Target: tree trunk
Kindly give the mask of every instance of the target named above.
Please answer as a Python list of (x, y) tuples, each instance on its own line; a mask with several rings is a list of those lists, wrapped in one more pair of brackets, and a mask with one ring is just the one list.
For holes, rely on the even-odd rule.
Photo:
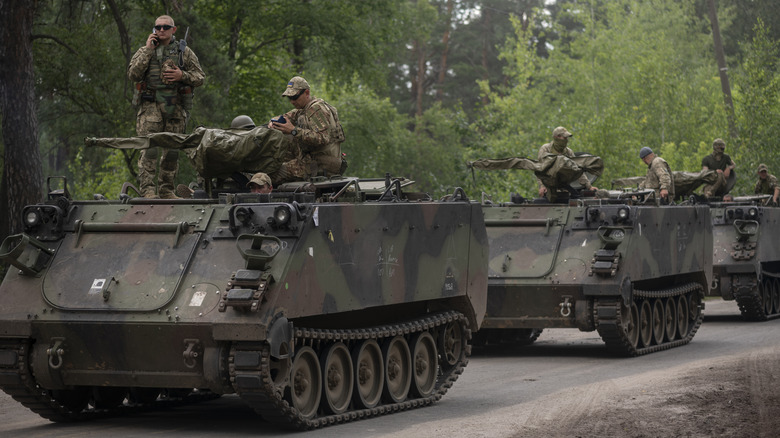
[(711, 23), (715, 53), (719, 71), (724, 99), (725, 106), (727, 111), (730, 135), (732, 139), (738, 138), (738, 134), (736, 126), (734, 110), (729, 81), (727, 73), (727, 68), (724, 51), (722, 43), (717, 15), (717, 9), (713, 0), (708, 0), (709, 16)]
[[(492, 30), (491, 27), (491, 9), (483, 9), (484, 19), (484, 26), (481, 62), (483, 70), (483, 80), (488, 81), (490, 77), (488, 63), (488, 54), (490, 46), (490, 35)], [(483, 105), (489, 104), (487, 96), (483, 96), (482, 101)]]
[(4, 148), (4, 165), (0, 189), (0, 239), (23, 230), (22, 210), (25, 205), (41, 202), (43, 180), (41, 161), (38, 142), (31, 38), (36, 1), (0, 0), (0, 60), (0, 108)]
[(413, 80), (416, 85), (416, 89), (413, 87), (415, 91), (415, 115), (418, 117), (422, 116), (423, 110), (423, 100), (425, 84), (426, 65), (425, 42), (418, 38), (414, 43), (414, 47), (417, 64), (417, 70), (415, 79)]
[(442, 40), (442, 46), (443, 44), (439, 75), (438, 76), (436, 92), (437, 96), (437, 101), (441, 101), (443, 97), (443, 85), (446, 77), (447, 63), (449, 44), (450, 33), (452, 24), (452, 13), (454, 0), (448, 0), (447, 7), (446, 28)]

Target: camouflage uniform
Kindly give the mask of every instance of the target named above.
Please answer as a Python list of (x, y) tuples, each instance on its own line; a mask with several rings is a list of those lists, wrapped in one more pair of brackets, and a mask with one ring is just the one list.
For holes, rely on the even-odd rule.
[[(284, 162), (279, 170), (270, 176), (277, 185), (287, 182), (298, 180), (305, 180), (318, 175), (329, 176), (342, 174), (346, 168), (346, 161), (342, 158), (341, 145), (345, 138), (343, 129), (340, 123), (336, 108), (321, 99), (311, 96), (309, 101), (302, 107), (290, 111), (283, 115), (286, 123), (293, 124), (294, 128), (291, 133), (293, 141), (293, 150), (299, 150), (299, 155), (294, 159)], [(282, 96), (297, 99), (310, 89), (308, 82), (300, 76), (296, 76), (289, 81), (286, 89)]]
[(768, 167), (763, 163), (758, 166), (759, 175), (762, 171), (767, 173), (766, 179), (759, 178), (754, 188), (754, 193), (760, 195), (772, 195), (772, 197), (763, 202), (766, 205), (775, 205), (774, 195), (778, 188), (779, 187), (777, 178), (773, 175), (768, 173)]
[(706, 168), (713, 171), (716, 171), (717, 179), (713, 184), (703, 186), (703, 194), (708, 197), (715, 196), (721, 196), (728, 193), (727, 186), (727, 178), (723, 172), (717, 172), (719, 170), (724, 171), (729, 168), (734, 166), (734, 163), (728, 154), (723, 153), (725, 146), (725, 142), (720, 139), (716, 139), (713, 143), (714, 152), (702, 159), (702, 168)]
[[(572, 158), (575, 156), (572, 150), (568, 147), (564, 147), (563, 149), (557, 148), (553, 142), (542, 145), (538, 152), (538, 161), (540, 161), (547, 155), (562, 155), (568, 158)], [(547, 187), (547, 196), (550, 201), (553, 202), (557, 199), (557, 193), (558, 189), (555, 187)], [(586, 189), (591, 189), (591, 184), (587, 177), (583, 174), (576, 180)], [(538, 183), (540, 187), (544, 185), (542, 181), (538, 178)]]
[(639, 188), (642, 189), (654, 189), (657, 197), (658, 197), (661, 190), (667, 190), (668, 192), (669, 200), (674, 199), (674, 187), (671, 170), (669, 165), (663, 158), (656, 156), (650, 164), (644, 181), (640, 183)]
[[(202, 84), (205, 76), (197, 57), (188, 46), (182, 54), (183, 66), (178, 67), (182, 70), (182, 80), (172, 84), (162, 78), (162, 71), (172, 63), (178, 64), (179, 54), (179, 42), (173, 37), (167, 46), (161, 45), (152, 50), (143, 45), (135, 54), (128, 67), (128, 78), (136, 83), (137, 93), (133, 103), (138, 105), (136, 130), (138, 136), (161, 132), (184, 133), (187, 120), (192, 104), (192, 89)], [(141, 151), (139, 162), (139, 182), (141, 193), (146, 197), (155, 197), (155, 178), (160, 150), (156, 148)], [(174, 179), (178, 169), (178, 150), (163, 150), (160, 162), (159, 183), (159, 197), (173, 197)]]

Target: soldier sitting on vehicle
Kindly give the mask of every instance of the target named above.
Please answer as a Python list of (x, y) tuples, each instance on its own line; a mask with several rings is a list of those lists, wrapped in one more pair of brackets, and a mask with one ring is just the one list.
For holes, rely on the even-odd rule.
[(772, 195), (772, 198), (765, 200), (766, 205), (778, 206), (778, 198), (780, 195), (780, 187), (777, 179), (775, 176), (768, 173), (768, 167), (762, 163), (757, 167), (757, 173), (759, 177), (754, 189), (754, 193), (761, 195)]

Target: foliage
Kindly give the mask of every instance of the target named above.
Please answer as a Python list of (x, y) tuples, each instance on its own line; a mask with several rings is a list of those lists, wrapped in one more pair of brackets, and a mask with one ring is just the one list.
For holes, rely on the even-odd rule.
[(741, 149), (735, 158), (744, 178), (740, 178), (738, 188), (741, 193), (748, 193), (752, 191), (758, 164), (763, 163), (768, 165), (771, 174), (780, 175), (780, 161), (776, 152), (776, 126), (780, 116), (780, 63), (778, 59), (780, 48), (778, 41), (770, 39), (768, 28), (760, 18), (755, 26), (754, 39), (743, 48), (746, 55), (736, 82), (739, 92), (735, 94), (735, 105), (740, 132)]
[[(649, 146), (665, 157), (674, 170), (699, 171), (700, 163), (690, 157), (701, 153), (701, 146), (727, 133), (725, 114), (705, 36), (695, 31), (697, 18), (680, 2), (669, 0), (632, 1), (622, 0), (610, 2), (588, 1), (560, 4), (559, 16), (580, 25), (565, 29), (557, 21), (550, 24), (562, 37), (547, 59), (540, 58), (528, 43), (529, 35), (516, 29), (516, 40), (509, 40), (501, 54), (510, 62), (506, 72), (513, 78), (513, 87), (505, 97), (491, 89), (486, 91), (492, 103), (485, 108), (482, 119), (494, 122), (475, 124), (484, 133), (484, 153), (499, 157), (507, 155), (510, 140), (515, 138), (519, 155), (532, 157), (538, 146), (549, 140), (553, 127), (563, 125), (575, 134), (569, 147), (605, 158), (606, 170), (597, 186), (609, 188), (609, 181), (615, 178), (645, 174), (645, 169), (637, 154), (641, 147)], [(528, 195), (535, 191), (535, 184), (526, 182), (520, 189)]]
[[(606, 172), (595, 185), (608, 188), (610, 179), (646, 173), (636, 151), (648, 145), (669, 161), (674, 170), (696, 171), (716, 136), (727, 139), (727, 151), (737, 162), (739, 191), (749, 191), (755, 166), (760, 159), (775, 168), (771, 130), (778, 117), (777, 20), (755, 25), (756, 16), (778, 14), (772, 0), (720, 0), (719, 18), (729, 61), (740, 139), (729, 139), (705, 0), (394, 0), (176, 1), (56, 0), (38, 3), (33, 41), (40, 140), (45, 175), (67, 175), (80, 197), (98, 192), (114, 198), (123, 182), (135, 180), (137, 153), (83, 148), (86, 136), (131, 136), (135, 134), (132, 88), (125, 75), (128, 58), (145, 40), (154, 17), (167, 13), (175, 18), (180, 39), (189, 27), (188, 45), (195, 51), (208, 77), (197, 92), (189, 126), (226, 127), (237, 114), (249, 114), (258, 124), (291, 108), (280, 94), (289, 77), (302, 73), (312, 85), (313, 93), (337, 106), (347, 137), (344, 147), (351, 175), (381, 177), (387, 172), (417, 180), (420, 188), (439, 197), (462, 185), (472, 194), (483, 190), (505, 200), (512, 191), (531, 197), (536, 191), (536, 179), (526, 171), (470, 172), (465, 165), (468, 160), (517, 156), (536, 158), (538, 147), (550, 140), (552, 129), (562, 124), (575, 134), (569, 146), (605, 157)], [(183, 157), (178, 182), (189, 182), (197, 176)]]

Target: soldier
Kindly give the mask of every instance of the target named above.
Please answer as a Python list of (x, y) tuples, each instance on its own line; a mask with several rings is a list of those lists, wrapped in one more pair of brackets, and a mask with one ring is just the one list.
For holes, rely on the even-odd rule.
[[(133, 103), (138, 106), (136, 130), (138, 136), (161, 132), (184, 133), (186, 124), (192, 105), (193, 88), (202, 85), (205, 76), (202, 70), (197, 57), (190, 48), (177, 42), (174, 36), (176, 29), (173, 18), (165, 14), (156, 19), (153, 32), (148, 37), (145, 45), (139, 49), (132, 58), (128, 68), (128, 78), (136, 83), (136, 87)], [(155, 149), (142, 150), (138, 161), (140, 190), (144, 197), (151, 198), (176, 199), (173, 183), (178, 169), (178, 150), (163, 150)], [(160, 172), (156, 179), (158, 159), (160, 157)], [(154, 185), (159, 182), (157, 193)]]
[(724, 195), (728, 192), (727, 187), (727, 181), (735, 164), (729, 155), (725, 154), (725, 144), (724, 140), (718, 138), (713, 141), (713, 153), (702, 158), (702, 171), (713, 170), (717, 172), (717, 181), (713, 184), (703, 186), (703, 195), (707, 197), (718, 196)]
[(666, 202), (670, 202), (674, 197), (674, 187), (672, 173), (669, 165), (664, 159), (655, 155), (650, 147), (643, 147), (640, 151), (639, 155), (643, 162), (648, 165), (648, 170), (644, 181), (640, 182), (639, 189), (654, 189), (657, 197)]
[(767, 205), (778, 206), (778, 198), (780, 195), (780, 187), (777, 179), (774, 175), (768, 174), (768, 168), (764, 163), (758, 165), (757, 172), (759, 178), (754, 189), (754, 193), (761, 195), (768, 194), (772, 195), (771, 199), (766, 201)]
[(271, 178), (279, 184), (289, 181), (307, 179), (319, 175), (327, 176), (341, 174), (346, 168), (346, 161), (342, 159), (341, 144), (345, 139), (336, 108), (321, 99), (311, 96), (309, 84), (304, 78), (297, 76), (291, 79), (282, 95), (288, 98), (295, 108), (282, 116), (284, 120), (271, 120), (267, 127), (292, 135), (294, 144), (300, 147), (301, 153), (300, 157), (284, 163), (279, 171)]
[[(575, 157), (573, 151), (567, 146), (569, 138), (573, 136), (565, 127), (558, 127), (553, 130), (553, 142), (545, 144), (538, 150), (538, 159), (540, 162), (545, 155), (563, 155), (569, 158)], [(539, 190), (538, 192), (540, 197), (547, 195), (548, 201), (555, 202), (557, 195), (557, 188), (549, 188), (545, 186), (541, 180), (538, 180)], [(586, 189), (598, 190), (596, 187), (592, 186), (584, 173), (577, 181)]]
[(273, 188), (271, 178), (267, 174), (262, 172), (257, 172), (259, 173), (254, 174), (250, 181), (247, 185), (250, 189), (251, 193), (271, 193)]

